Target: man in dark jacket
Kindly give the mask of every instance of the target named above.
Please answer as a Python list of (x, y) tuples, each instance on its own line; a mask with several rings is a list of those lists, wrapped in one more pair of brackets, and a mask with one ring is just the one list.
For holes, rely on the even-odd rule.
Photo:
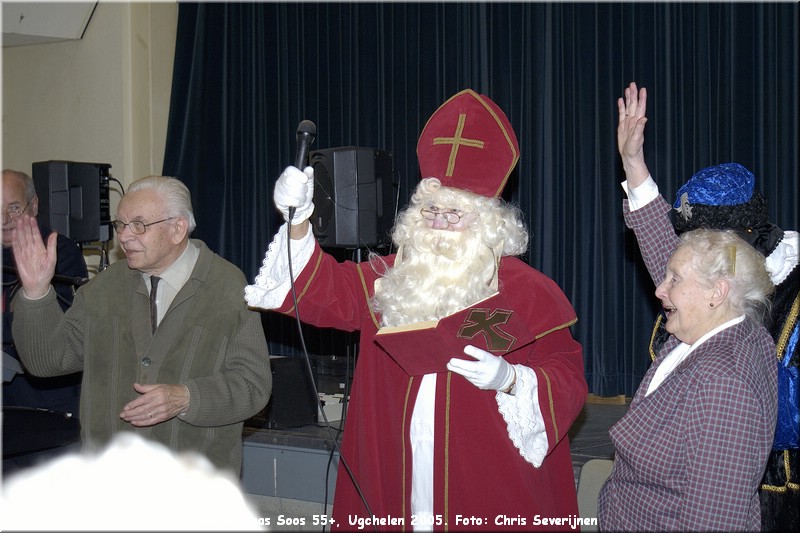
[[(18, 361), (18, 357), (11, 330), (13, 316), (9, 304), (20, 287), (16, 271), (16, 264), (11, 247), (11, 233), (21, 215), (28, 214), (35, 218), (38, 213), (39, 200), (31, 177), (20, 171), (7, 169), (2, 171), (2, 197), (3, 211), (2, 228), (3, 294), (2, 298), (3, 316), (2, 332), (3, 352)], [(25, 372), (16, 375), (3, 385), (3, 405), (39, 408), (77, 415), (80, 391), (80, 372), (51, 378), (38, 378)], [(59, 235), (57, 241), (57, 252), (58, 258), (55, 272), (56, 278), (53, 284), (61, 307), (64, 311), (72, 304), (75, 287), (88, 277), (87, 268), (80, 247), (66, 236)], [(51, 230), (40, 223), (39, 229), (44, 239), (50, 234)], [(14, 361), (3, 361), (12, 365)]]

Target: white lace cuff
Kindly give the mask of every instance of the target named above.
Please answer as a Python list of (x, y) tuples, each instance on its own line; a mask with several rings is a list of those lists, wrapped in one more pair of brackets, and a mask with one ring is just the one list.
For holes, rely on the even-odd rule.
[(785, 230), (783, 238), (776, 248), (766, 259), (766, 267), (774, 284), (777, 285), (783, 282), (798, 264), (798, 249), (800, 249), (800, 239), (798, 239), (798, 232), (791, 230)]
[[(291, 288), (287, 255), (288, 224), (284, 223), (280, 228), (267, 250), (259, 272), (255, 279), (255, 283), (245, 287), (245, 299), (251, 307), (266, 309), (280, 308)], [(300, 240), (291, 240), (292, 267), (295, 280), (309, 262), (315, 248), (313, 233), (310, 227), (308, 233)]]
[(509, 437), (524, 459), (535, 467), (541, 466), (548, 449), (548, 439), (545, 426), (538, 399), (538, 378), (533, 370), (523, 365), (514, 365), (517, 376), (515, 395), (498, 392), (496, 398), (500, 412), (506, 422)]

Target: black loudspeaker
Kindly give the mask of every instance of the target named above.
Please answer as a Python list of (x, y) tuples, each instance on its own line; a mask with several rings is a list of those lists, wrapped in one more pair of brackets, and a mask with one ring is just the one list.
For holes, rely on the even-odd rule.
[(339, 147), (309, 152), (309, 164), (314, 168), (315, 176), (314, 204), (315, 210), (310, 220), (316, 237), (321, 246), (351, 248), (370, 247), (388, 243), (394, 217), (392, 156), (389, 152), (372, 148), (354, 147)]
[(63, 161), (34, 162), (32, 175), (39, 200), (39, 209), (38, 218), (45, 225), (79, 243), (98, 241), (107, 241), (111, 239), (110, 224), (109, 176), (110, 164), (90, 163)]
[(245, 426), (262, 429), (279, 429), (303, 426), (316, 423), (318, 418), (318, 408), (319, 400), (315, 396), (312, 382), (304, 359), (297, 357), (271, 357), (270, 361), (272, 374), (272, 391), (270, 399), (266, 407), (256, 415), (245, 421)]

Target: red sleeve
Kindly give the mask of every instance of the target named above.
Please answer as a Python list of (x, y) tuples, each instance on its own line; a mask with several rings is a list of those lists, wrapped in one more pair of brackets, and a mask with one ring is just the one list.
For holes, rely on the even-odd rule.
[(568, 329), (562, 329), (547, 335), (534, 343), (526, 364), (535, 371), (538, 379), (538, 394), (539, 404), (548, 435), (548, 454), (563, 439), (585, 404), (588, 392), (588, 387), (584, 374), (584, 368), (581, 345), (573, 339)]
[[(514, 364), (523, 364), (536, 371), (538, 382), (538, 398), (548, 437), (548, 454), (563, 439), (585, 403), (588, 392), (588, 385), (585, 378), (582, 345), (572, 337), (570, 327), (578, 320), (570, 302), (555, 282), (540, 272), (519, 261), (511, 262), (501, 271), (504, 275), (506, 291), (514, 295), (508, 298), (516, 300), (515, 312), (522, 313), (536, 334), (536, 340), (525, 348), (509, 354), (507, 360)], [(524, 287), (523, 292), (513, 287)]]
[[(377, 319), (369, 308), (368, 301), (371, 296), (376, 276), (369, 262), (357, 263), (351, 261), (339, 262), (320, 248), (319, 244), (315, 242), (315, 249), (308, 264), (298, 276), (295, 282), (295, 291), (297, 298), (301, 321), (319, 327), (329, 327), (351, 332), (362, 327), (365, 314), (370, 315), (377, 329), (378, 324)], [(283, 304), (277, 311), (294, 316), (295, 312), (294, 297), (290, 290)], [(388, 264), (392, 264), (394, 256), (383, 258)]]

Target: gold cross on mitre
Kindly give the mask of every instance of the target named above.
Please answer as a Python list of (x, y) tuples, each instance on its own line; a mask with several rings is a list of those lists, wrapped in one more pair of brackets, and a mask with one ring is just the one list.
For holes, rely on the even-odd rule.
[(503, 111), (489, 98), (470, 89), (465, 89), (450, 98), (436, 110), (427, 122), (416, 145), (421, 178), (437, 178), (443, 187), (453, 187), (487, 197), (496, 197), (500, 195), (519, 157), (519, 146), (512, 127)]
[(459, 114), (455, 133), (453, 137), (435, 137), (433, 140), (433, 145), (453, 144), (451, 150), (445, 175), (449, 177), (453, 176), (456, 160), (459, 149), (462, 145), (476, 148), (483, 149), (484, 145), (483, 141), (476, 139), (470, 139), (462, 137), (467, 114)]

